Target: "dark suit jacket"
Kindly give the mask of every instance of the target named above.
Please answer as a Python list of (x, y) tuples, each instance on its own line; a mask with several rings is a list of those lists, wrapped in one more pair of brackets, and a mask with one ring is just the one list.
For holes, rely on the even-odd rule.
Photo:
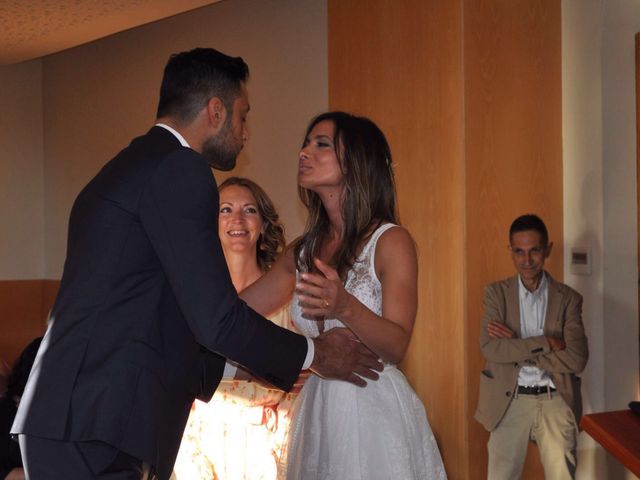
[(218, 197), (216, 183), (204, 158), (189, 148), (182, 147), (171, 132), (156, 126), (113, 158), (86, 186), (75, 201), (70, 218), (67, 255), (59, 293), (51, 313), (52, 321), (31, 379), (33, 396), (23, 399), (24, 419), (15, 423), (14, 431), (41, 437), (74, 441), (99, 440), (157, 466), (161, 479), (170, 475), (193, 398), (209, 400), (221, 378), (225, 356), (234, 360), (281, 389), (289, 389), (297, 377), (307, 351), (306, 339), (263, 319), (238, 298), (231, 281), (217, 233)]
[[(484, 291), (484, 312), (480, 336), (480, 346), (486, 361), (485, 369), (481, 372), (479, 398), (475, 418), (489, 431), (493, 431), (499, 424), (512, 400), (521, 367), (525, 365), (537, 366), (548, 372), (562, 398), (572, 410), (578, 425), (582, 414), (582, 406), (580, 390), (581, 384), (578, 374), (584, 369), (588, 358), (588, 346), (582, 322), (582, 296), (566, 285), (556, 282), (547, 272), (548, 288), (548, 298), (543, 335), (521, 339), (518, 277), (516, 276), (489, 285)], [(490, 321), (502, 322), (517, 334), (515, 339), (491, 339), (487, 332), (487, 326)], [(566, 346), (564, 350), (552, 351), (544, 335), (548, 335), (564, 339)]]

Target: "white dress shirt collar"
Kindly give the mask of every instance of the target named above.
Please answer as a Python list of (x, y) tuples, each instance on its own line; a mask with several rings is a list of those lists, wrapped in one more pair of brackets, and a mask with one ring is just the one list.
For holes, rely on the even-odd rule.
[(161, 123), (157, 123), (154, 125), (165, 129), (172, 133), (184, 147), (191, 148), (190, 146), (183, 136), (177, 131), (173, 128), (165, 124)]
[(518, 275), (519, 291), (520, 300), (524, 300), (526, 298), (531, 298), (532, 300), (536, 300), (540, 298), (546, 291), (548, 282), (546, 273), (543, 271), (541, 279), (537, 289), (532, 292), (527, 289), (523, 282), (521, 277)]

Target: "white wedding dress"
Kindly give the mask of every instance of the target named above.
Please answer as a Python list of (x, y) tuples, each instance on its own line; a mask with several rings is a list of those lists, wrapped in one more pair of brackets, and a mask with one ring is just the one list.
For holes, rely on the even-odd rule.
[[(422, 403), (408, 383), (404, 375), (393, 365), (387, 363), (378, 381), (369, 381), (365, 389), (343, 381), (328, 380), (312, 375), (307, 381), (294, 405), (286, 450), (281, 457), (278, 478), (290, 480), (385, 480), (446, 479), (443, 463)], [(382, 298), (381, 285), (375, 273), (374, 262), (376, 244), (381, 235), (395, 225), (385, 224), (375, 231), (348, 275), (344, 288), (379, 316), (382, 310)], [(318, 321), (303, 318), (295, 295), (291, 305), (293, 319), (301, 333), (313, 337), (318, 336)], [(344, 326), (339, 320), (325, 318), (325, 330)]]

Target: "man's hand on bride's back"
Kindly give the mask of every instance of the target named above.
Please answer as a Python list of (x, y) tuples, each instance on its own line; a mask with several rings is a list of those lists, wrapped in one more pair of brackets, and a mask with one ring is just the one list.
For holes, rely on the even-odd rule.
[(355, 337), (351, 331), (345, 328), (334, 328), (313, 339), (315, 350), (314, 360), (310, 368), (313, 372), (322, 377), (347, 381), (362, 387), (366, 386), (365, 378), (372, 380), (378, 380), (378, 371), (383, 371), (383, 366), (378, 357)]

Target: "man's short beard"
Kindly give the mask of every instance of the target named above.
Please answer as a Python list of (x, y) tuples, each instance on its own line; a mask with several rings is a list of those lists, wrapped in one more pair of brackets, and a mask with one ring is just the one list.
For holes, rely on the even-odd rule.
[(241, 149), (235, 148), (232, 142), (233, 140), (230, 127), (230, 121), (227, 121), (223, 127), (223, 130), (217, 135), (211, 137), (204, 142), (202, 150), (202, 154), (212, 168), (223, 171), (230, 171), (235, 167), (237, 157)]
[(210, 166), (211, 167), (223, 171), (230, 171), (235, 167), (237, 154), (236, 152), (228, 150), (224, 144), (219, 144), (215, 138), (210, 138), (203, 146), (203, 150), (202, 154), (205, 158)]

